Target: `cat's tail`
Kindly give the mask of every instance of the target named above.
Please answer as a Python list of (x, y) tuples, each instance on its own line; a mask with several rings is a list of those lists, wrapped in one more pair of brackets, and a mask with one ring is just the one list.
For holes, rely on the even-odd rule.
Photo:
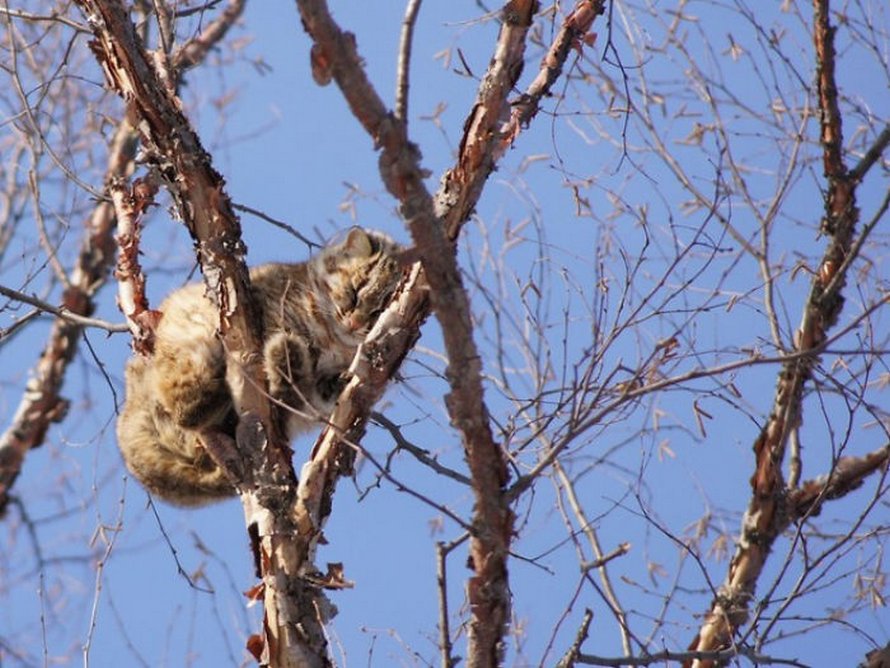
[(137, 356), (129, 362), (126, 371), (127, 386), (126, 401), (117, 423), (118, 445), (128, 469), (153, 495), (171, 503), (182, 506), (199, 506), (233, 496), (237, 492), (220, 468), (215, 464), (203, 447), (197, 434), (176, 425), (152, 396), (146, 377), (147, 361)]

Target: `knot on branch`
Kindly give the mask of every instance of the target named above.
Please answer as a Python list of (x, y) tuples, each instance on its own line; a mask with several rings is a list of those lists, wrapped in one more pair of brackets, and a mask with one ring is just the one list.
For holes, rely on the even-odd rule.
[(753, 594), (746, 589), (735, 591), (731, 591), (724, 586), (717, 592), (710, 616), (717, 615), (728, 620), (730, 624), (733, 628), (737, 628), (746, 622), (749, 616), (750, 603), (753, 598)]
[(431, 176), (431, 171), (417, 167), (422, 159), (422, 154), (418, 146), (408, 139), (404, 122), (389, 111), (381, 117), (374, 136), (375, 148), (380, 149), (379, 170), (385, 185), (390, 192), (402, 201), (402, 211), (404, 216), (409, 219), (414, 217), (422, 209), (424, 202), (417, 199), (427, 197), (422, 185), (422, 179)]
[(501, 17), (503, 21), (507, 24), (526, 28), (531, 26), (533, 18), (538, 10), (538, 4), (537, 0), (511, 0), (503, 9)]

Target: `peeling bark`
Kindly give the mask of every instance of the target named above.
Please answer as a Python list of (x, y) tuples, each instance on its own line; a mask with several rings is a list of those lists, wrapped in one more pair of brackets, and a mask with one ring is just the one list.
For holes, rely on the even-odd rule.
[[(145, 150), (165, 182), (195, 243), (208, 292), (220, 310), (220, 336), (226, 348), (229, 367), (241, 369), (244, 384), (242, 414), (238, 435), (238, 450), (250, 466), (226, 472), (242, 480), (239, 484), (248, 527), (263, 580), (264, 621), (262, 649), (251, 643), (265, 666), (328, 666), (323, 624), (327, 614), (318, 603), (317, 588), (301, 576), (301, 554), (294, 537), (298, 532), (290, 511), (294, 501), (296, 484), (288, 448), (276, 414), (266, 396), (260, 349), (262, 338), (255, 304), (251, 301), (240, 224), (225, 190), (224, 183), (190, 125), (166, 79), (148, 57), (121, 2), (110, 0), (78, 0), (97, 38), (90, 44), (111, 85), (126, 102), (128, 116), (138, 129)], [(204, 439), (211, 454), (219, 455), (222, 448), (213, 434)], [(231, 457), (216, 457), (220, 466), (233, 467)]]
[[(512, 513), (503, 493), (508, 474), (499, 445), (493, 441), (483, 397), (480, 362), (473, 343), (468, 300), (460, 280), (452, 242), (472, 210), (495, 163), (519, 131), (504, 132), (509, 120), (508, 98), (522, 69), (524, 40), (538, 3), (528, 0), (507, 3), (499, 43), (467, 125), (458, 166), (449, 173), (435, 199), (425, 190), (419, 152), (408, 139), (405, 126), (390, 114), (364, 76), (353, 37), (335, 25), (322, 2), (298, 2), (305, 26), (314, 39), (313, 63), (323, 63), (326, 78), (336, 80), (357, 118), (381, 149), (381, 174), (388, 189), (399, 199), (424, 269), (417, 266), (356, 357), (352, 377), (303, 471), (296, 499), (292, 498), (292, 481), (286, 448), (276, 446), (275, 424), (260, 393), (249, 402), (252, 413), (241, 420), (252, 436), (239, 431), (238, 448), (242, 455), (263, 452), (272, 458), (251, 467), (249, 487), (242, 485), (242, 499), (263, 582), (266, 613), (263, 643), (249, 643), (265, 665), (329, 665), (322, 625), (330, 613), (313, 566), (314, 551), (339, 477), (351, 471), (355, 451), (349, 446), (361, 437), (368, 413), (419, 334), (419, 326), (430, 311), (428, 288), (433, 290), (436, 314), (449, 332), (449, 410), (464, 442), (477, 496), (471, 554), (477, 573), (469, 584), (474, 620), (471, 636), (472, 665), (498, 665), (510, 609), (506, 562), (512, 531)], [(129, 34), (128, 20), (118, 4), (100, 0), (78, 0), (91, 17), (98, 38), (95, 49), (111, 83), (122, 95), (177, 203), (187, 227), (194, 236), (208, 288), (219, 299), (223, 338), (250, 380), (260, 389), (263, 381), (253, 364), (257, 333), (252, 331), (239, 230), (220, 179), (170, 94)], [(528, 96), (525, 102), (536, 105), (556, 77), (539, 80), (537, 97)], [(579, 7), (600, 7), (602, 3), (580, 2)], [(223, 456), (225, 448), (207, 444)], [(544, 67), (560, 67), (551, 60)]]
[[(824, 171), (827, 182), (822, 229), (830, 237), (818, 271), (814, 275), (809, 296), (793, 343), (796, 352), (809, 353), (783, 365), (778, 377), (771, 414), (754, 444), (755, 470), (751, 480), (752, 495), (742, 521), (741, 534), (725, 580), (720, 587), (699, 631), (688, 648), (694, 651), (715, 651), (731, 647), (734, 634), (747, 620), (758, 580), (774, 543), (791, 521), (789, 491), (793, 497), (799, 493), (786, 487), (782, 470), (789, 435), (802, 423), (803, 389), (818, 359), (818, 352), (829, 331), (838, 321), (844, 302), (842, 293), (852, 258), (850, 254), (854, 231), (859, 215), (855, 198), (856, 182), (850, 177), (843, 160), (842, 119), (838, 107), (835, 73), (834, 29), (829, 22), (828, 0), (814, 0), (814, 38)], [(705, 668), (718, 665), (714, 660), (688, 660), (683, 665)], [(834, 487), (847, 493), (856, 486)], [(819, 503), (831, 497), (822, 494)], [(841, 475), (836, 469), (829, 477)]]
[[(429, 286), (433, 310), (442, 325), (449, 359), (448, 378), (452, 390), (446, 400), (452, 423), (461, 435), (471, 473), (475, 500), (471, 559), (475, 574), (468, 584), (472, 617), (467, 661), (470, 666), (498, 666), (511, 610), (506, 562), (514, 520), (505, 491), (508, 475), (501, 447), (493, 440), (483, 395), (480, 360), (473, 340), (468, 299), (460, 278), (453, 243), (476, 204), (497, 161), (537, 109), (537, 105), (555, 81), (572, 46), (603, 10), (603, 2), (580, 1), (562, 29), (529, 93), (524, 96), (524, 114), (512, 121), (508, 101), (523, 68), (526, 35), (538, 6), (534, 0), (512, 0), (502, 10), (502, 27), (491, 63), (481, 83), (475, 105), (466, 120), (457, 165), (446, 173), (434, 198), (426, 189), (419, 151), (409, 140), (405, 123), (389, 112), (365, 76), (352, 34), (342, 31), (331, 17), (324, 1), (296, 0), (305, 29), (313, 39), (311, 63), (317, 83), (336, 82), (353, 113), (381, 151), (380, 172), (388, 191), (399, 200), (401, 212), (409, 227), (423, 270), (405, 298), (419, 304), (412, 292)], [(330, 431), (317, 443), (314, 456), (328, 462), (312, 464), (323, 483), (308, 485), (305, 467), (300, 488), (313, 489), (303, 522), (317, 531), (318, 508), (328, 505), (336, 468), (333, 464), (342, 448)], [(351, 428), (359, 433), (368, 415), (360, 412)], [(418, 311), (419, 321), (426, 313)]]
[[(5, 512), (9, 491), (18, 475), (28, 451), (41, 445), (51, 423), (62, 420), (68, 402), (60, 394), (66, 371), (75, 354), (83, 326), (57, 317), (54, 323), (46, 345), (32, 372), (21, 401), (13, 416), (10, 426), (0, 439), (0, 517)], [(115, 215), (110, 202), (98, 203), (86, 224), (86, 231), (77, 262), (69, 278), (69, 286), (62, 298), (63, 305), (70, 313), (88, 316), (94, 309), (93, 298), (105, 284), (114, 261), (115, 249), (114, 241)], [(178, 77), (188, 67), (198, 64), (212, 47), (222, 39), (243, 10), (245, 0), (231, 0), (221, 14), (200, 34), (186, 42), (173, 58)], [(105, 178), (105, 185), (127, 178), (133, 170), (133, 163), (138, 145), (138, 137), (128, 122), (122, 119), (110, 143)]]
[(839, 459), (830, 473), (805, 482), (788, 494), (788, 523), (820, 515), (824, 502), (843, 497), (861, 486), (867, 477), (879, 471), (886, 473), (890, 454), (890, 444), (860, 457), (844, 457)]
[(110, 181), (108, 188), (114, 206), (117, 223), (116, 240), (120, 249), (115, 274), (118, 284), (118, 305), (125, 317), (132, 336), (132, 347), (140, 355), (150, 355), (154, 348), (154, 331), (161, 314), (150, 309), (145, 293), (145, 277), (139, 261), (139, 244), (141, 229), (139, 218), (152, 201), (157, 189), (153, 184), (149, 185), (144, 181), (137, 181), (132, 189), (128, 188), (124, 179), (117, 178)]
[[(30, 375), (24, 394), (12, 418), (10, 426), (0, 438), (0, 517), (4, 513), (8, 500), (8, 494), (20, 471), (28, 451), (41, 445), (51, 424), (64, 418), (68, 403), (60, 394), (68, 365), (74, 358), (84, 326), (56, 317), (40, 358)], [(69, 286), (63, 294), (62, 303), (72, 313), (88, 316), (94, 311), (93, 297), (106, 282), (115, 257), (113, 234), (115, 221), (113, 209), (110, 203), (102, 202), (96, 206), (86, 224), (86, 229), (76, 266), (70, 276)], [(109, 147), (106, 181), (125, 176), (131, 168), (137, 145), (137, 138), (127, 123), (121, 122)]]

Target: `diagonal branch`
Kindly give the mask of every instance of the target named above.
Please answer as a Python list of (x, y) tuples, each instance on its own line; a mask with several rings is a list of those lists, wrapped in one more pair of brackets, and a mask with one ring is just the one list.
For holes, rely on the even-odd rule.
[[(110, 201), (102, 201), (97, 204), (85, 225), (86, 229), (77, 261), (62, 297), (63, 313), (55, 320), (40, 359), (31, 372), (25, 392), (14, 414), (9, 427), (0, 438), (0, 516), (5, 509), (9, 491), (17, 477), (28, 451), (42, 444), (50, 424), (63, 418), (67, 403), (60, 394), (67, 367), (73, 358), (84, 326), (88, 321), (74, 322), (69, 315), (88, 317), (94, 310), (93, 298), (107, 281), (115, 256), (114, 236), (115, 216)], [(228, 30), (241, 13), (245, 0), (231, 0), (227, 8), (199, 35), (183, 44), (176, 57), (178, 81), (184, 68), (200, 63), (211, 48), (225, 37)], [(122, 120), (110, 142), (105, 177), (105, 184), (126, 177), (132, 170), (138, 144), (137, 136), (126, 120)], [(59, 16), (45, 17), (82, 31), (84, 26)], [(31, 19), (35, 17), (9, 12), (13, 16)]]
[[(476, 502), (470, 552), (476, 573), (470, 582), (471, 623), (469, 665), (498, 665), (510, 607), (506, 565), (513, 519), (504, 490), (508, 475), (500, 446), (494, 442), (483, 397), (480, 360), (473, 340), (468, 298), (462, 284), (452, 242), (472, 212), (497, 161), (522, 128), (504, 125), (510, 115), (508, 100), (522, 70), (526, 35), (538, 3), (514, 0), (504, 6), (501, 29), (491, 62), (479, 88), (476, 102), (466, 121), (457, 164), (446, 173), (434, 200), (425, 188), (418, 149), (409, 141), (404, 123), (389, 112), (364, 73), (353, 35), (340, 29), (321, 0), (296, 0), (305, 29), (313, 39), (312, 56), (313, 73), (318, 83), (336, 82), (353, 113), (381, 150), (380, 165), (382, 180), (398, 202), (410, 230), (423, 269), (402, 299), (417, 306), (417, 325), (427, 315), (418, 295), (429, 285), (432, 306), (442, 326), (449, 359), (448, 378), (452, 389), (446, 400), (453, 425), (460, 431), (471, 472)], [(330, 498), (338, 473), (332, 462), (342, 457), (341, 439), (360, 435), (368, 415), (353, 398), (359, 395), (379, 396), (383, 388), (365, 388), (357, 378), (341, 396), (342, 413), (332, 416), (332, 426), (322, 434), (300, 477), (303, 526), (317, 531), (330, 511)], [(567, 20), (574, 30), (587, 30), (594, 17), (602, 12), (603, 2), (580, 1), (571, 16), (589, 15), (589, 21)], [(533, 110), (556, 78), (545, 75), (526, 99), (527, 108)], [(542, 68), (558, 74), (570, 49), (555, 47)], [(387, 360), (401, 360), (407, 349), (389, 348)], [(411, 345), (415, 337), (406, 336), (404, 342)]]
[[(257, 653), (263, 664), (279, 666), (322, 666), (328, 664), (323, 628), (326, 612), (311, 604), (319, 601), (316, 584), (303, 577), (300, 567), (303, 562), (302, 545), (293, 539), (299, 534), (290, 509), (294, 502), (296, 482), (287, 446), (274, 408), (267, 399), (260, 349), (262, 339), (256, 305), (252, 302), (240, 226), (224, 187), (224, 183), (182, 111), (180, 102), (150, 61), (120, 0), (78, 0), (96, 37), (91, 46), (111, 85), (127, 103), (127, 114), (138, 126), (144, 148), (162, 176), (195, 243), (208, 292), (220, 310), (220, 336), (228, 355), (228, 368), (240, 371), (242, 413), (237, 436), (239, 453), (249, 466), (230, 456), (217, 457), (217, 462), (238, 480), (258, 569), (263, 578), (264, 613), (263, 638)], [(203, 439), (211, 454), (232, 451), (216, 434), (205, 434)]]
[(861, 457), (848, 456), (840, 458), (829, 473), (805, 482), (788, 494), (788, 524), (801, 519), (819, 515), (826, 501), (840, 498), (860, 487), (867, 477), (880, 470), (887, 471), (887, 465), (890, 460), (890, 443)]
[(223, 38), (240, 17), (246, 4), (246, 0), (230, 0), (226, 8), (206, 26), (202, 32), (185, 42), (173, 55), (172, 62), (176, 75), (180, 80), (184, 71), (201, 63), (207, 55)]
[(128, 331), (128, 325), (120, 324), (93, 317), (78, 314), (70, 310), (64, 305), (57, 307), (33, 295), (16, 290), (0, 285), (0, 294), (12, 300), (34, 306), (40, 312), (56, 316), (58, 318), (79, 326), (83, 328), (91, 327), (101, 329), (111, 333)]
[[(46, 344), (36, 365), (32, 370), (22, 398), (11, 420), (11, 424), (0, 438), (0, 516), (6, 508), (9, 492), (21, 469), (27, 452), (43, 443), (50, 424), (62, 420), (67, 409), (67, 401), (60, 395), (67, 368), (75, 355), (84, 325), (61, 316), (55, 319)], [(90, 316), (94, 308), (93, 297), (106, 281), (114, 261), (114, 213), (110, 202), (99, 202), (86, 223), (86, 229), (76, 265), (62, 299), (65, 312), (86, 317)], [(136, 152), (136, 138), (126, 121), (120, 123), (110, 145), (106, 170), (106, 180), (124, 176), (129, 170)]]
[[(734, 634), (746, 620), (758, 580), (774, 543), (788, 523), (787, 507), (789, 491), (784, 482), (782, 469), (788, 437), (802, 422), (803, 390), (820, 355), (814, 353), (783, 364), (778, 377), (771, 414), (754, 444), (756, 463), (751, 483), (752, 494), (742, 521), (741, 534), (725, 580), (719, 589), (699, 631), (688, 649), (696, 651), (715, 651), (731, 647)], [(802, 319), (793, 341), (796, 352), (815, 351), (826, 339), (828, 331), (837, 323), (844, 303), (842, 293), (852, 261), (851, 250), (854, 231), (859, 215), (855, 197), (858, 181), (850, 176), (843, 159), (842, 118), (839, 111), (835, 71), (834, 28), (830, 25), (828, 0), (814, 0), (814, 36), (824, 173), (827, 183), (821, 230), (830, 237), (818, 270), (814, 276)], [(683, 665), (703, 668), (717, 665), (713, 660), (689, 660)], [(834, 497), (822, 495), (819, 502)]]

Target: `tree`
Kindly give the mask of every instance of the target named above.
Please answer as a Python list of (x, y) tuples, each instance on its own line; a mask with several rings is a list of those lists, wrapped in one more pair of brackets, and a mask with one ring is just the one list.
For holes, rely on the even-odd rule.
[[(10, 423), (0, 442), (0, 492), (12, 547), (2, 567), (9, 631), (0, 632), (0, 656), (26, 666), (78, 652), (100, 664), (121, 652), (144, 665), (159, 661), (152, 639), (164, 633), (172, 662), (240, 663), (251, 652), (262, 664), (319, 666), (352, 662), (469, 665), (819, 664), (879, 661), (888, 639), (879, 619), (886, 588), (882, 561), (888, 496), (887, 307), (888, 105), (888, 13), (881, 3), (788, 2), (769, 8), (738, 2), (577, 2), (571, 6), (514, 0), (497, 9), (474, 3), (429, 7), (410, 0), (400, 24), (388, 8), (372, 18), (345, 7), (336, 21), (324, 1), (296, 0), (305, 38), (293, 24), (276, 43), (278, 9), (237, 0), (175, 3), (78, 0), (4, 8), (4, 191), (0, 219), (5, 397)], [(245, 270), (289, 230), (301, 251), (326, 235), (315, 225), (334, 203), (320, 195), (353, 173), (337, 221), (387, 227), (412, 245), (410, 275), (360, 351), (336, 409), (314, 443), (287, 448), (258, 364), (244, 366), (252, 394), (235, 443), (204, 433), (206, 448), (240, 483), (249, 550), (227, 505), (192, 514), (145, 505), (110, 452), (123, 353), (151, 354), (154, 291), (180, 284), (195, 261), (222, 316), (221, 334), (231, 355), (250, 361), (260, 344)], [(298, 116), (239, 142), (260, 124), (243, 85), (260, 86), (260, 75)], [(159, 554), (181, 574), (161, 592), (141, 589)], [(303, 77), (296, 87), (266, 62), (285, 42)], [(284, 192), (298, 191), (299, 213), (269, 214)], [(244, 616), (244, 591), (262, 604), (262, 619)], [(375, 624), (390, 629), (380, 658)], [(255, 562), (259, 583), (251, 587), (247, 556)], [(381, 91), (395, 70), (393, 102)], [(247, 46), (244, 31), (270, 36)], [(92, 596), (84, 614), (68, 610)], [(322, 568), (318, 552), (337, 560)]]

